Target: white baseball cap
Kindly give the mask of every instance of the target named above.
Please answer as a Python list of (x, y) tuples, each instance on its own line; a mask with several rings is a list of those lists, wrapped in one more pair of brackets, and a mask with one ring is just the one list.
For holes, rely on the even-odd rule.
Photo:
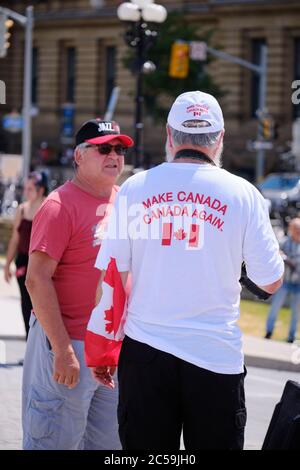
[(217, 132), (224, 129), (224, 121), (221, 108), (217, 100), (212, 95), (199, 91), (192, 91), (190, 92), (185, 92), (177, 97), (170, 110), (167, 120), (168, 124), (174, 129), (185, 133), (196, 134), (203, 134)]

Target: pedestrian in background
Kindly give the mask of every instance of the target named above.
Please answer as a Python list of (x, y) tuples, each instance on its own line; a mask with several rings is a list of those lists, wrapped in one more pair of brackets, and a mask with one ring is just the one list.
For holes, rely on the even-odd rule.
[(293, 343), (297, 333), (297, 326), (299, 317), (300, 305), (300, 218), (295, 218), (290, 221), (288, 228), (288, 236), (281, 242), (281, 249), (285, 267), (284, 279), (283, 284), (273, 297), (266, 324), (266, 332), (265, 339), (271, 339), (279, 312), (288, 296), (290, 296), (289, 303), (290, 301), (291, 315), (288, 337), (286, 342)]
[(6, 282), (10, 282), (12, 275), (10, 267), (12, 262), (15, 261), (16, 269), (15, 273), (19, 287), (21, 296), (21, 304), (22, 312), (26, 333), (27, 340), (29, 329), (29, 322), (32, 306), (31, 300), (25, 285), (25, 281), (28, 263), (28, 257), (30, 238), (32, 226), (32, 221), (36, 213), (40, 207), (48, 193), (48, 185), (46, 173), (34, 171), (30, 173), (24, 184), (24, 188), (23, 192), (25, 201), (18, 206), (13, 223), (12, 235), (9, 242), (6, 257), (6, 262), (4, 268), (4, 275)]
[(86, 449), (120, 449), (117, 425), (117, 410), (118, 388), (108, 389), (94, 380), (90, 370), (84, 365), (84, 338), (87, 324), (95, 302), (95, 292), (99, 277), (99, 271), (93, 267), (101, 240), (101, 236), (109, 210), (118, 189), (115, 184), (124, 167), (124, 156), (128, 147), (134, 144), (129, 136), (120, 134), (119, 126), (115, 122), (96, 120), (85, 122), (76, 134), (76, 147), (74, 153), (75, 174), (73, 179), (52, 192), (41, 207), (34, 220), (30, 248), (29, 264), (26, 283), (32, 299), (34, 313), (31, 317), (31, 326), (24, 363), (23, 384), (23, 449), (63, 449), (67, 450)]
[[(119, 386), (119, 433), (124, 450), (133, 449), (173, 451), (180, 448), (180, 438), (183, 431), (185, 450), (216, 449), (243, 449), (246, 418), (244, 387), (245, 372), (240, 329), (237, 324), (239, 313), (241, 263), (245, 262), (249, 277), (266, 292), (273, 293), (281, 284), (283, 263), (269, 219), (264, 200), (256, 188), (246, 181), (220, 168), (224, 131), (224, 123), (221, 108), (213, 96), (196, 91), (182, 94), (176, 99), (169, 113), (167, 127), (167, 149), (168, 161), (148, 171), (136, 174), (124, 183), (116, 199), (114, 218), (110, 219), (109, 228), (96, 262), (97, 268), (106, 270), (109, 259), (113, 258), (124, 282), (128, 271), (132, 276), (132, 286), (125, 325), (125, 336), (121, 349), (118, 368)], [(109, 365), (93, 368), (98, 381), (111, 385)], [(119, 221), (121, 227), (114, 227), (115, 221)], [(124, 213), (125, 203), (129, 210)]]

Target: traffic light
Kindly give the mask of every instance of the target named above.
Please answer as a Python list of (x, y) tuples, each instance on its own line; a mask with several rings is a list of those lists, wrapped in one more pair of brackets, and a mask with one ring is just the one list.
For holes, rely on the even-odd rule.
[(13, 26), (14, 22), (10, 19), (4, 13), (0, 13), (0, 58), (2, 58), (6, 57), (7, 51), (7, 50), (10, 46), (9, 39), (11, 35), (9, 31), (9, 29)]
[(259, 121), (259, 136), (265, 140), (269, 140), (269, 141), (274, 139), (274, 122), (272, 118), (268, 116), (264, 116), (266, 117), (262, 117)]
[(169, 69), (169, 76), (173, 78), (186, 78), (188, 74), (189, 70), (189, 43), (182, 41), (177, 41), (172, 45), (171, 52), (170, 62)]

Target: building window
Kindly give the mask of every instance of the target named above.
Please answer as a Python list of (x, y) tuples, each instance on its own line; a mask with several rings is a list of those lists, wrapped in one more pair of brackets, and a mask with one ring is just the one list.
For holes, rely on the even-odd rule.
[(116, 67), (116, 47), (114, 46), (110, 46), (106, 47), (106, 77), (105, 98), (105, 103), (107, 107), (107, 105), (112, 91), (115, 85)]
[[(300, 80), (300, 38), (296, 38), (295, 40), (294, 47), (294, 80)], [(294, 105), (293, 106), (293, 119), (300, 118), (300, 104), (296, 104)]]
[[(259, 90), (261, 77), (258, 74), (254, 73), (252, 74), (251, 93), (251, 117), (256, 117), (256, 112), (259, 107)], [(266, 44), (266, 40), (262, 38), (258, 39), (252, 39), (252, 47), (251, 62), (257, 65), (261, 65), (262, 61), (262, 47)]]
[(75, 91), (76, 69), (76, 49), (73, 47), (68, 47), (66, 53), (67, 51), (67, 57), (66, 64), (67, 62), (66, 79), (66, 101), (69, 103), (74, 103), (75, 101)]
[(32, 51), (32, 99), (32, 104), (36, 105), (37, 103), (37, 97), (38, 77), (38, 50), (35, 46)]

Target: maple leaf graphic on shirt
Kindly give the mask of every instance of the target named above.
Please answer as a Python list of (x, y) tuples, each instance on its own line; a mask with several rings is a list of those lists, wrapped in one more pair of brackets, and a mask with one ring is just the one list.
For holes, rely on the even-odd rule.
[(181, 228), (177, 230), (178, 231), (174, 233), (174, 237), (178, 240), (183, 240), (185, 239), (187, 235), (183, 228)]
[(113, 308), (112, 306), (110, 310), (105, 310), (104, 314), (105, 316), (106, 326), (105, 324), (105, 329), (107, 333), (112, 333), (113, 331)]

